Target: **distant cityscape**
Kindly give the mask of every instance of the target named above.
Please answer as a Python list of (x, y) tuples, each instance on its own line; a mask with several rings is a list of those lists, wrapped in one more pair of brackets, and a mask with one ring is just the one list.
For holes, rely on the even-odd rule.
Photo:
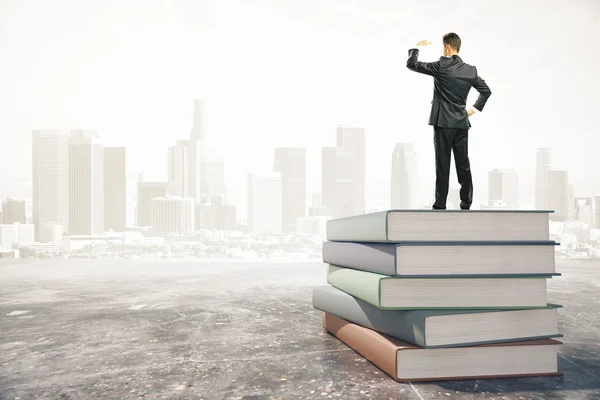
[[(204, 101), (196, 98), (193, 104), (193, 120), (189, 138), (175, 141), (166, 151), (168, 155), (167, 181), (146, 181), (141, 173), (138, 179), (133, 222), (128, 224), (126, 147), (105, 147), (95, 130), (32, 130), (32, 199), (9, 197), (3, 200), (0, 216), (0, 258), (31, 257), (100, 257), (123, 258), (153, 257), (172, 258), (276, 259), (280, 257), (304, 259), (320, 258), (327, 220), (381, 210), (366, 205), (365, 164), (365, 127), (337, 126), (335, 146), (321, 148), (321, 191), (307, 193), (306, 147), (279, 147), (274, 149), (272, 171), (247, 172), (246, 213), (242, 215), (239, 204), (228, 204), (224, 160), (214, 155), (206, 130)], [(556, 151), (548, 148), (538, 148), (535, 175), (535, 210), (554, 210), (550, 217), (551, 239), (561, 243), (556, 248), (558, 256), (574, 258), (600, 258), (600, 196), (574, 197), (567, 169), (556, 169)], [(417, 156), (412, 143), (397, 143), (391, 151), (390, 209), (431, 209), (431, 201), (420, 201), (417, 191)], [(488, 202), (479, 208), (487, 210), (521, 210), (519, 202), (519, 175), (514, 169), (494, 169), (488, 172)], [(448, 208), (457, 208), (458, 189), (451, 188), (448, 198)]]

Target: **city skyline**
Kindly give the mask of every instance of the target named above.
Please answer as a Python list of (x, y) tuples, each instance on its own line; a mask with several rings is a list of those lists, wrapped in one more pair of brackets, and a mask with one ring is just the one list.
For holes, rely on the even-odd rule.
[[(176, 140), (175, 145), (167, 148), (166, 151), (169, 156), (169, 161), (165, 169), (167, 178), (163, 181), (167, 183), (167, 194), (185, 197), (190, 196), (194, 197), (189, 189), (193, 181), (189, 179), (190, 169), (196, 167), (189, 163), (190, 153), (190, 140)], [(522, 198), (525, 196), (533, 197), (535, 201), (535, 208), (540, 209), (544, 209), (545, 202), (536, 200), (540, 195), (539, 190), (544, 187), (543, 179), (549, 170), (557, 169), (559, 154), (555, 149), (545, 148), (537, 148), (537, 164), (535, 174), (535, 190), (528, 190), (533, 193), (524, 194), (521, 188), (530, 186), (521, 183), (524, 174), (520, 173), (513, 168), (508, 168), (502, 169), (503, 171), (512, 170), (520, 177), (517, 187), (518, 198), (512, 204), (522, 204)], [(203, 176), (199, 177), (197, 185), (205, 195), (218, 194), (222, 195), (227, 193), (224, 177), (225, 165), (223, 158), (217, 158), (214, 157), (205, 159), (200, 158), (198, 165)], [(329, 149), (335, 149), (335, 147), (324, 147), (320, 149), (322, 161), (319, 166), (321, 178), (320, 186), (316, 188), (310, 188), (306, 185), (305, 194), (306, 201), (309, 201), (309, 193), (320, 192), (327, 178), (325, 176), (326, 172), (323, 168), (325, 160), (325, 152)], [(369, 142), (366, 138), (364, 127), (350, 128), (340, 124), (336, 128), (337, 139), (339, 148), (343, 135), (340, 133), (346, 130), (358, 129), (363, 132), (361, 141), (358, 146), (365, 152)], [(410, 168), (414, 173), (416, 161), (419, 159), (413, 143), (397, 144), (394, 147), (392, 155), (395, 157), (400, 145), (409, 147), (410, 161)], [(487, 182), (487, 198), (485, 197), (484, 190), (480, 189), (479, 193), (476, 193), (476, 204), (490, 204), (489, 172), (501, 169), (495, 167), (487, 171), (488, 177)], [(302, 178), (309, 182), (310, 178), (306, 172), (309, 168), (309, 163), (306, 155), (308, 151), (307, 147), (297, 146), (299, 147), (275, 147), (276, 154), (279, 149), (297, 149), (302, 152), (305, 166), (304, 171), (306, 177)], [(418, 200), (412, 200), (412, 204), (416, 205), (422, 205), (429, 195), (424, 196), (418, 186), (415, 188), (411, 186), (411, 197), (415, 197)], [(592, 196), (596, 194), (593, 190), (586, 190), (578, 187), (572, 183), (573, 179), (571, 174), (569, 180), (573, 186), (573, 196), (578, 197)], [(34, 139), (39, 132), (48, 135), (67, 135), (67, 131), (53, 130), (33, 130)], [(130, 173), (125, 172), (126, 177), (120, 179), (126, 180), (126, 186), (130, 189), (135, 184)], [(119, 149), (128, 153), (132, 150), (121, 146), (111, 146), (105, 148), (114, 150)], [(100, 138), (96, 130), (87, 130)], [(144, 180), (149, 180), (143, 172), (137, 176), (145, 176)], [(209, 186), (213, 188), (219, 188), (212, 192), (208, 190)], [(32, 181), (32, 191), (34, 186), (35, 177), (35, 173)], [(388, 172), (380, 174), (384, 178), (389, 172), (389, 166)], [(388, 180), (389, 189), (393, 193), (393, 189)], [(451, 187), (456, 187), (456, 183), (451, 181)], [(348, 154), (349, 160), (352, 160), (353, 154)], [(73, 129), (72, 132), (85, 131), (81, 130)], [(131, 196), (128, 196), (127, 202), (131, 202)], [(368, 170), (365, 164), (361, 169)], [(34, 154), (37, 151), (34, 144)], [(385, 206), (385, 201), (379, 204)], [(15, 196), (11, 192), (8, 196)], [(194, 104), (197, 104), (197, 100), (194, 100)], [(122, 166), (124, 160), (120, 160)], [(197, 113), (195, 110), (194, 114), (196, 117)], [(244, 186), (243, 191), (247, 190)], [(121, 156), (125, 159), (125, 155)], [(394, 174), (392, 167), (392, 175)], [(196, 202), (200, 202), (199, 198)]]
[[(150, 2), (82, 6), (72, 1), (60, 0), (50, 5), (40, 2), (19, 2), (0, 10), (5, 35), (0, 38), (0, 53), (6, 61), (0, 68), (0, 84), (7, 89), (0, 94), (0, 105), (4, 111), (0, 124), (0, 180), (29, 180), (31, 167), (24, 157), (29, 154), (31, 129), (90, 127), (101, 133), (106, 145), (128, 147), (127, 167), (129, 180), (143, 170), (151, 180), (166, 180), (167, 146), (190, 136), (193, 98), (204, 97), (210, 100), (208, 127), (211, 145), (224, 157), (226, 181), (233, 202), (243, 202), (246, 171), (270, 169), (272, 147), (307, 146), (308, 191), (319, 189), (319, 149), (331, 142), (330, 133), (340, 122), (348, 126), (363, 126), (369, 131), (366, 178), (368, 202), (390, 198), (389, 180), (380, 178), (390, 161), (384, 156), (396, 142), (412, 142), (418, 155), (419, 192), (429, 192), (434, 178), (431, 130), (426, 124), (432, 82), (425, 77), (411, 76), (404, 66), (408, 48), (425, 37), (436, 44), (422, 52), (423, 61), (439, 58), (438, 42), (446, 31), (456, 31), (463, 39), (462, 58), (473, 64), (497, 90), (485, 111), (473, 117), (472, 139), (470, 146), (476, 194), (492, 168), (515, 168), (525, 188), (534, 183), (536, 175), (528, 173), (536, 164), (530, 155), (539, 147), (560, 148), (576, 191), (600, 192), (600, 176), (588, 173), (588, 165), (595, 159), (596, 127), (593, 119), (599, 82), (588, 79), (600, 55), (589, 50), (595, 36), (600, 6), (594, 1), (572, 1), (568, 8), (556, 1), (506, 2), (476, 5), (458, 0), (450, 8), (444, 3), (373, 4), (356, 0), (342, 4), (306, 2), (302, 4), (230, 1), (200, 3), (174, 2), (167, 9)], [(552, 64), (540, 67), (553, 47), (568, 46), (583, 62), (574, 64), (559, 56)], [(492, 21), (484, 27), (472, 17), (491, 8), (500, 21), (511, 18), (510, 31)], [(560, 106), (553, 98), (571, 98), (578, 102), (577, 110)], [(38, 68), (40, 56), (54, 59), (53, 64)], [(48, 39), (49, 47), (36, 39), (42, 34)], [(362, 55), (347, 62), (349, 51)], [(52, 29), (45, 29), (49, 17), (55, 22)], [(538, 96), (550, 88), (553, 96)], [(515, 73), (517, 68), (536, 74)], [(569, 80), (554, 80), (568, 73)], [(533, 201), (532, 194), (520, 202)], [(517, 5), (522, 13), (514, 16)]]
[[(144, 175), (146, 180), (163, 181), (168, 183), (167, 194), (186, 197), (191, 196), (198, 202), (204, 197), (214, 194), (226, 195), (231, 203), (241, 205), (242, 211), (247, 201), (246, 181), (243, 186), (233, 187), (226, 182), (225, 173), (231, 166), (225, 167), (225, 157), (217, 157), (214, 150), (207, 141), (209, 134), (206, 124), (207, 117), (204, 99), (193, 99), (192, 120), (189, 139), (177, 139), (160, 153), (168, 155), (166, 168), (162, 168), (164, 179), (149, 179), (144, 172), (128, 170), (127, 161), (129, 156), (125, 157), (125, 180), (127, 209), (137, 199), (131, 195), (135, 185), (132, 174)], [(564, 164), (561, 160), (562, 154), (551, 148), (543, 147), (536, 149), (537, 159), (534, 174), (521, 173), (512, 167), (500, 168), (494, 167), (486, 171), (485, 185), (481, 185), (482, 179), (475, 180), (475, 204), (490, 205), (489, 170), (514, 170), (519, 177), (517, 185), (517, 200), (510, 204), (524, 204), (526, 208), (543, 209), (544, 201), (537, 201), (541, 194), (539, 190), (544, 187), (543, 178), (548, 171)], [(327, 146), (321, 148), (321, 163), (310, 162), (318, 150), (302, 146), (294, 147), (274, 147), (274, 149), (293, 148), (303, 149), (305, 163), (306, 201), (309, 201), (309, 192), (321, 191), (325, 177), (323, 169), (324, 153)], [(433, 181), (431, 176), (425, 176), (424, 179), (412, 179), (411, 192), (412, 203), (416, 208), (428, 201), (431, 188), (424, 185), (423, 180)], [(373, 208), (379, 209), (391, 206), (391, 202), (382, 201), (379, 196), (376, 202), (369, 198), (372, 182), (365, 181), (365, 204), (364, 209)], [(570, 170), (569, 181), (572, 187), (571, 197), (593, 196), (600, 191), (588, 190), (577, 185), (571, 168), (561, 168)], [(415, 157), (418, 152), (414, 143), (405, 143), (411, 147), (410, 153), (415, 155), (410, 162), (410, 170), (416, 170), (422, 157)], [(369, 129), (364, 127), (349, 128), (340, 123), (336, 127), (337, 142), (340, 142), (340, 130), (349, 129), (361, 129), (364, 133)], [(69, 130), (52, 129), (48, 130), (34, 129), (33, 132), (63, 135)], [(371, 146), (365, 135), (363, 146), (365, 161), (371, 154), (367, 151)], [(390, 172), (388, 163), (387, 171), (382, 171), (378, 176), (382, 182)], [(129, 154), (136, 150), (122, 146), (107, 146), (107, 148), (122, 148)], [(456, 188), (455, 173), (451, 170), (451, 189)], [(527, 189), (532, 186), (527, 182), (529, 177), (534, 177), (535, 190)], [(105, 144), (103, 136), (94, 129), (88, 130), (101, 138), (99, 139)], [(393, 189), (388, 177), (387, 190), (393, 197)], [(307, 173), (316, 167), (320, 170), (312, 176)], [(365, 176), (368, 169), (365, 163), (363, 168)], [(196, 178), (192, 170), (198, 170)], [(35, 179), (35, 172), (32, 182), (33, 188)], [(422, 172), (418, 178), (423, 178)], [(12, 197), (14, 192), (7, 195)]]
[[(102, 236), (109, 231), (122, 232), (133, 228), (155, 237), (194, 241), (199, 230), (242, 230), (251, 235), (290, 233), (323, 235), (326, 220), (381, 210), (366, 203), (365, 154), (368, 146), (367, 131), (364, 127), (336, 126), (336, 145), (321, 148), (322, 188), (317, 192), (308, 192), (306, 184), (307, 159), (305, 147), (277, 147), (273, 149), (272, 172), (247, 172), (246, 206), (229, 202), (223, 180), (224, 162), (220, 158), (208, 157), (207, 131), (204, 127), (207, 117), (201, 101), (194, 99), (193, 127), (189, 140), (179, 140), (168, 148), (169, 162), (166, 166), (169, 178), (165, 181), (147, 181), (141, 173), (137, 180), (136, 215), (134, 224), (126, 224), (126, 147), (105, 147), (98, 133), (91, 129), (74, 129), (69, 132), (32, 130), (33, 180), (37, 186), (33, 203), (37, 205), (29, 225), (25, 201), (9, 197), (2, 202), (2, 240), (6, 243), (35, 234), (36, 241), (55, 244), (63, 234), (70, 236)], [(536, 153), (535, 192), (536, 209), (552, 209), (551, 222), (577, 221), (588, 225), (589, 229), (597, 228), (599, 196), (575, 197), (568, 170), (556, 168), (558, 152), (549, 148), (538, 148)], [(390, 185), (392, 196), (385, 208), (429, 209), (428, 201), (418, 202), (415, 188), (417, 155), (412, 143), (396, 143), (391, 154)], [(519, 173), (513, 169), (494, 169), (488, 171), (488, 201), (479, 203), (482, 210), (524, 209), (519, 203)], [(459, 195), (456, 187), (451, 187), (448, 202), (452, 209)], [(60, 199), (58, 188), (66, 188), (69, 197)], [(66, 205), (68, 224), (59, 219)], [(200, 190), (198, 199), (191, 194), (190, 186)], [(195, 179), (190, 178), (192, 168), (195, 172)]]

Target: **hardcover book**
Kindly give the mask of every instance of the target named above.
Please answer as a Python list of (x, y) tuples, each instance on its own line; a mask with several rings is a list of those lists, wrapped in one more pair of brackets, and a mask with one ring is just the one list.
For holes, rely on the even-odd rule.
[(466, 278), (462, 277), (433, 277), (421, 278), (389, 276), (337, 266), (329, 264), (327, 272), (327, 283), (376, 307), (384, 309), (462, 309), (480, 309), (499, 308), (503, 309), (522, 308), (543, 308), (547, 306), (547, 277), (510, 277), (506, 276)]
[(549, 211), (495, 210), (389, 210), (335, 219), (327, 221), (326, 232), (326, 238), (330, 241), (363, 242), (438, 241), (549, 241)]
[(563, 374), (558, 371), (558, 346), (561, 342), (551, 339), (462, 347), (434, 349), (424, 349), (349, 322), (328, 313), (323, 313), (322, 324), (324, 329), (394, 379), (402, 382), (455, 380), (541, 376), (559, 376)]
[(313, 289), (312, 300), (314, 308), (339, 317), (350, 322), (379, 332), (414, 345), (425, 348), (434, 348), (468, 346), (481, 344), (563, 337), (558, 333), (557, 312), (559, 305), (549, 304), (545, 308), (520, 310), (383, 310), (354, 297), (332, 286), (318, 286)]
[(555, 241), (529, 242), (459, 242), (455, 241), (441, 242), (364, 243), (340, 242), (328, 241), (323, 243), (322, 258), (325, 263), (388, 275), (418, 276), (457, 275), (474, 276), (508, 274), (515, 276), (556, 275), (555, 266)]

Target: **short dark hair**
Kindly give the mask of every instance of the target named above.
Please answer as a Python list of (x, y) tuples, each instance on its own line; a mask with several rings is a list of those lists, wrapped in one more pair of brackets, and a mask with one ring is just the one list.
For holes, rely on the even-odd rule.
[(459, 53), (461, 45), (461, 40), (459, 36), (455, 33), (448, 33), (443, 36), (443, 43), (444, 45), (448, 45)]

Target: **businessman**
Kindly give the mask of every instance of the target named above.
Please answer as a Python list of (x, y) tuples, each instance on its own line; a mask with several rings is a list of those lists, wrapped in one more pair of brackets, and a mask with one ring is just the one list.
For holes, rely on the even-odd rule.
[[(474, 113), (482, 111), (491, 93), (490, 89), (483, 79), (479, 76), (476, 67), (465, 63), (458, 55), (461, 45), (461, 40), (456, 33), (449, 33), (443, 36), (443, 55), (437, 62), (418, 62), (419, 48), (410, 49), (406, 67), (413, 71), (432, 76), (434, 80), (434, 93), (429, 120), (429, 125), (434, 126), (434, 141), (436, 172), (435, 199), (432, 209), (446, 210), (446, 203), (448, 192), (451, 154), (453, 151), (458, 180), (461, 187), (460, 192), (460, 209), (469, 210), (473, 200), (473, 187), (468, 150), (468, 131), (471, 126), (469, 119)], [(466, 110), (466, 100), (472, 86), (480, 93), (478, 99), (470, 109)], [(424, 40), (417, 43), (417, 47), (428, 46), (431, 42)]]

